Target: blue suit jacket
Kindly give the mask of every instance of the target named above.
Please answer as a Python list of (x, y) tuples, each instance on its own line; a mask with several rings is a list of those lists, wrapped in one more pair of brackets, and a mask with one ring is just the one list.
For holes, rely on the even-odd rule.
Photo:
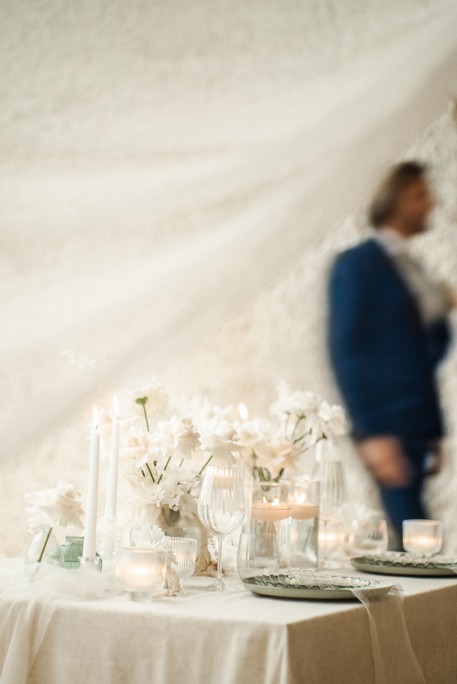
[(424, 446), (432, 440), (443, 436), (444, 427), (435, 378), (436, 367), (444, 356), (450, 341), (450, 331), (445, 319), (427, 327), (423, 325), (415, 299), (389, 257), (375, 240), (370, 239), (339, 255), (332, 268), (329, 293), (330, 301), (329, 340), (330, 354), (339, 387), (351, 419), (355, 438), (384, 435), (396, 435), (412, 446)]

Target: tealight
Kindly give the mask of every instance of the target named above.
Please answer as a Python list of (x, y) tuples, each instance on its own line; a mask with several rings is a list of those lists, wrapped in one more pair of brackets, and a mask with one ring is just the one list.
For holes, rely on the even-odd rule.
[(122, 586), (129, 592), (132, 600), (150, 600), (162, 590), (165, 578), (167, 566), (167, 552), (162, 550), (151, 548), (126, 548), (115, 551), (115, 557), (116, 575)]
[(441, 549), (443, 540), (443, 535), (442, 524), (440, 521), (428, 520), (405, 520), (403, 523), (403, 546), (406, 551), (419, 555), (426, 556), (431, 556), (438, 553)]
[(263, 522), (278, 522), (289, 518), (292, 509), (290, 503), (283, 503), (275, 500), (271, 502), (256, 502), (252, 504), (250, 511), (252, 519)]

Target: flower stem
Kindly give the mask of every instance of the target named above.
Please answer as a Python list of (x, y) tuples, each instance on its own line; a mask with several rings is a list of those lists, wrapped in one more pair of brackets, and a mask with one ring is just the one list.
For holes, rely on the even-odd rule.
[(159, 478), (157, 484), (161, 484), (160, 483), (163, 477), (163, 475), (167, 468), (171, 459), (172, 455), (170, 455), (167, 461)]
[(211, 455), (200, 470), (198, 474), (199, 475), (201, 475), (203, 471), (212, 459), (213, 457), (213, 455)]
[(143, 409), (146, 425), (148, 433), (150, 430), (148, 418), (146, 410), (146, 407), (144, 403), (143, 405)]
[(304, 418), (304, 416), (298, 416), (294, 427), (292, 432), (291, 439), (292, 440), (294, 440), (298, 427), (300, 423)]
[(148, 463), (145, 464), (148, 471), (154, 484), (155, 484), (155, 480), (152, 472)]
[(148, 418), (146, 410), (146, 404), (148, 400), (147, 396), (143, 396), (145, 397), (140, 397), (135, 400), (135, 403), (142, 406), (146, 425), (147, 431), (148, 432), (150, 432), (150, 427)]
[(42, 562), (43, 556), (51, 534), (53, 528), (51, 527), (50, 526), (43, 546), (39, 557), (38, 559), (38, 563)]

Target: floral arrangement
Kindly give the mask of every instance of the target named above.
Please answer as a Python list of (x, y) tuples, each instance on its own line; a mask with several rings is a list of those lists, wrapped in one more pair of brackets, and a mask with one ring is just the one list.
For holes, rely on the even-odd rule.
[(137, 504), (168, 508), (189, 515), (195, 514), (200, 481), (210, 461), (221, 463), (244, 463), (255, 479), (264, 481), (275, 480), (297, 471), (301, 454), (323, 439), (331, 440), (348, 431), (343, 409), (337, 405), (331, 405), (316, 394), (309, 392), (292, 390), (283, 383), (278, 389), (278, 397), (271, 407), (269, 418), (249, 418), (246, 408), (241, 403), (237, 411), (233, 406), (222, 407), (214, 406), (205, 398), (183, 398), (172, 400), (160, 384), (149, 384), (138, 391), (125, 393), (121, 399), (122, 430), (121, 453), (121, 470)]

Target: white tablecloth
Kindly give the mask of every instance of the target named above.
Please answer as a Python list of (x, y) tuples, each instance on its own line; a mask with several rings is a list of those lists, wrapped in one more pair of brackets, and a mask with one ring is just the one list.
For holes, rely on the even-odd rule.
[[(20, 644), (23, 651), (20, 662), (26, 664), (36, 624), (47, 624), (44, 637), (25, 680), (30, 684), (148, 684), (245, 684), (371, 684), (376, 682), (367, 613), (362, 605), (356, 602), (317, 602), (275, 599), (253, 596), (234, 578), (229, 579), (230, 589), (221, 593), (210, 593), (203, 588), (211, 581), (206, 578), (193, 578), (186, 586), (184, 596), (157, 600), (152, 603), (131, 602), (126, 595), (90, 601), (57, 599), (53, 606), (48, 624), (45, 615), (51, 604), (38, 602), (31, 611), (23, 610), (29, 599), (9, 593), (0, 597), (0, 620), (7, 615), (10, 629), (0, 635), (0, 663), (5, 659), (12, 629), (19, 629), (21, 621), (29, 621)], [(405, 591), (405, 616), (412, 644), (428, 684), (455, 684), (457, 680), (457, 579), (398, 578)], [(387, 656), (390, 674), (394, 672), (402, 658), (393, 636)], [(404, 684), (404, 680), (391, 675), (387, 684)], [(16, 684), (11, 678), (1, 684)]]

